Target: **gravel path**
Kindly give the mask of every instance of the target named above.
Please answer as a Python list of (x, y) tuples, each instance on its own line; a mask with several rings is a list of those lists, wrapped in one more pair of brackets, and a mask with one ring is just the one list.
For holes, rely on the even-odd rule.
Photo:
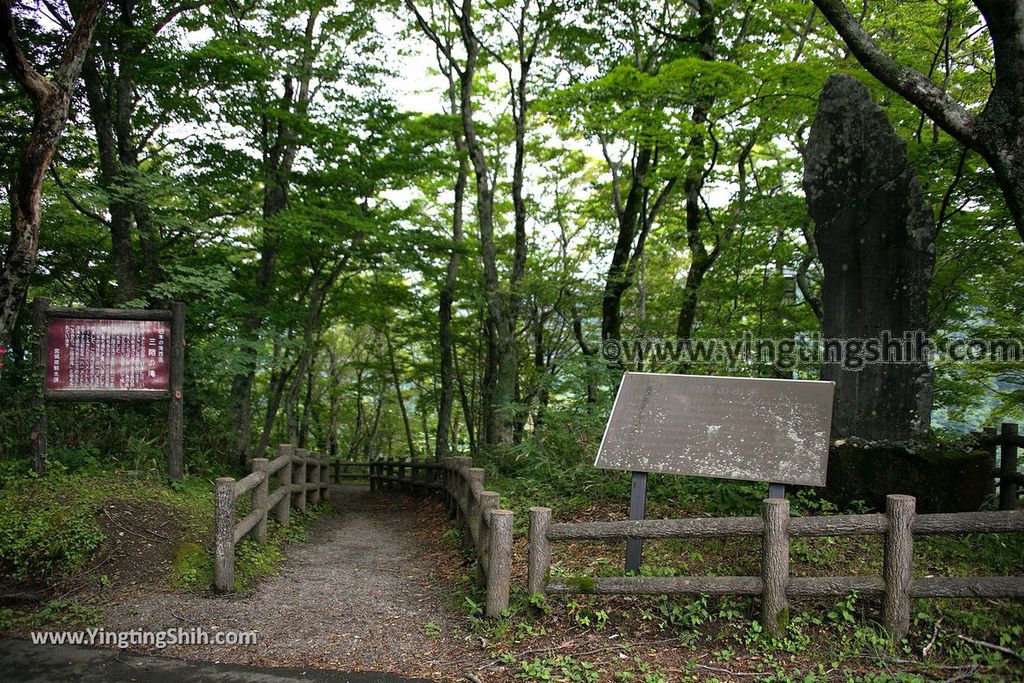
[(211, 632), (218, 630), (257, 631), (260, 637), (257, 646), (178, 646), (162, 651), (165, 656), (245, 664), (326, 668), (354, 671), (387, 671), (452, 681), (488, 662), (485, 653), (464, 634), (465, 617), (449, 606), (454, 589), (447, 579), (459, 559), (441, 537), (447, 527), (439, 502), (390, 493), (372, 494), (361, 488), (341, 487), (332, 494), (335, 511), (310, 528), (311, 541), (290, 546), (280, 575), (263, 581), (253, 594), (244, 596), (184, 595), (170, 593), (134, 595), (106, 612), (104, 627), (109, 630), (145, 629), (150, 630), (201, 627)]

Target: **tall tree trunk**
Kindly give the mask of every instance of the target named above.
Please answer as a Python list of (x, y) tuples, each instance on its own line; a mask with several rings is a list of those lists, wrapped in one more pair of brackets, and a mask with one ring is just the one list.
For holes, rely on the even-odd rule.
[(328, 345), (329, 363), (329, 412), (327, 446), (329, 454), (333, 457), (338, 456), (340, 451), (338, 440), (341, 379), (341, 369), (338, 363), (337, 352), (332, 346)]
[(406, 406), (401, 386), (401, 380), (397, 365), (394, 351), (389, 332), (385, 330), (384, 334), (390, 367), (396, 396), (403, 422), (408, 450), (411, 460), (416, 461), (417, 455), (410, 420)]
[(114, 125), (114, 106), (103, 83), (113, 78), (119, 81), (127, 76), (122, 75), (100, 74), (99, 59), (96, 55), (90, 55), (83, 68), (83, 77), (91, 121), (95, 132), (99, 156), (99, 186), (106, 193), (109, 218), (107, 223), (111, 236), (111, 256), (117, 283), (116, 302), (123, 303), (137, 297), (140, 289), (141, 273), (132, 242), (132, 208), (126, 200), (126, 177), (122, 171)]
[(364, 439), (368, 439), (368, 429), (366, 423), (365, 410), (363, 400), (363, 381), (364, 369), (360, 366), (357, 370), (356, 381), (356, 394), (355, 398), (356, 410), (356, 423), (354, 427), (349, 447), (349, 453), (350, 459), (356, 459), (356, 455), (360, 452), (360, 448)]
[[(495, 244), (495, 192), (491, 176), (491, 168), (478, 135), (474, 118), (473, 83), (482, 46), (472, 22), (474, 12), (472, 0), (462, 0), (461, 7), (452, 2), (449, 7), (455, 16), (465, 54), (461, 67), (453, 56), (451, 43), (441, 38), (419, 11), (413, 0), (406, 0), (406, 4), (426, 36), (431, 39), (459, 75), (459, 105), (464, 137), (475, 180), (477, 220), (483, 269), (486, 312), (484, 335), (487, 341), (487, 357), (483, 383), (484, 422), (483, 429), (485, 442), (489, 445), (502, 445), (512, 443), (515, 412), (515, 394), (518, 371), (515, 338), (515, 285), (525, 268), (525, 209), (517, 208), (516, 239), (510, 288), (507, 293), (501, 291)], [(525, 154), (525, 144), (520, 148), (521, 127), (525, 131), (525, 96), (519, 104), (519, 93), (525, 93), (524, 84), (513, 85), (512, 103), (516, 129), (517, 146), (515, 167), (521, 164), (521, 156)], [(522, 199), (522, 181), (520, 168), (519, 200), (513, 190), (513, 203), (518, 204)], [(520, 46), (520, 56), (525, 54)]]
[[(141, 173), (139, 156), (146, 141), (155, 131), (149, 131), (140, 140), (135, 127), (135, 114), (140, 97), (135, 80), (136, 69), (144, 60), (143, 55), (164, 28), (182, 12), (194, 8), (188, 3), (181, 3), (159, 17), (136, 14), (140, 3), (136, 0), (115, 3), (118, 11), (103, 44), (103, 52), (93, 51), (83, 68), (89, 114), (97, 138), (99, 174), (99, 184), (106, 194), (109, 219), (90, 214), (108, 227), (111, 234), (111, 256), (117, 283), (115, 301), (121, 303), (137, 298), (145, 288), (163, 280), (160, 262), (161, 242), (144, 186), (138, 181)], [(133, 245), (137, 236), (139, 249)]]
[(474, 456), (477, 452), (477, 433), (475, 425), (473, 402), (470, 396), (466, 390), (466, 385), (462, 373), (459, 368), (458, 355), (453, 345), (452, 352), (453, 367), (458, 386), (461, 406), (466, 427), (468, 444), (470, 449), (470, 454)]
[(630, 184), (624, 205), (620, 199), (619, 177), (612, 160), (608, 156), (608, 162), (612, 170), (613, 195), (618, 225), (617, 237), (607, 272), (602, 303), (602, 341), (620, 338), (622, 321), (621, 304), (623, 296), (630, 286), (627, 275), (630, 260), (632, 256), (645, 195), (647, 191), (645, 185), (653, 151), (650, 147), (641, 147), (636, 153), (632, 166)]
[(276, 369), (272, 372), (268, 387), (268, 397), (260, 440), (256, 452), (260, 458), (268, 449), (272, 436), (274, 423), (281, 404), (288, 381), (295, 369), (298, 361), (294, 362), (288, 369), (279, 367), (282, 354), (281, 343), (275, 343), (274, 360)]
[(313, 395), (316, 373), (316, 356), (313, 356), (310, 361), (305, 379), (305, 387), (306, 387), (303, 405), (298, 445), (305, 448), (309, 442), (311, 418), (312, 409), (314, 404)]
[(33, 123), (28, 141), (20, 157), (17, 170), (9, 193), (11, 234), (0, 272), (0, 347), (4, 347), (9, 341), (36, 265), (41, 217), (41, 197), (44, 178), (66, 123), (73, 86), (79, 75), (104, 4), (102, 0), (91, 0), (81, 5), (76, 21), (53, 74), (48, 78), (38, 73), (28, 61), (19, 44), (10, 0), (0, 0), (0, 49), (9, 73), (32, 101)]
[(465, 68), (461, 76), (461, 105), (463, 126), (467, 146), (474, 169), (476, 184), (476, 204), (486, 303), (485, 331), (487, 355), (483, 389), (484, 407), (484, 438), (488, 445), (508, 444), (512, 442), (515, 381), (518, 365), (515, 354), (514, 329), (499, 282), (495, 241), (494, 205), (495, 199), (490, 177), (491, 171), (476, 132), (472, 91), (472, 83), (480, 47), (469, 24), (470, 18), (465, 9), (462, 19), (464, 40), (468, 54)]
[[(451, 425), (455, 388), (453, 350), (454, 345), (452, 327), (454, 292), (456, 286), (461, 247), (463, 243), (463, 215), (465, 194), (468, 183), (469, 170), (464, 137), (460, 131), (453, 135), (455, 151), (458, 156), (458, 168), (454, 191), (454, 200), (452, 210), (452, 249), (449, 257), (444, 283), (440, 292), (439, 315), (440, 374), (441, 388), (440, 402), (438, 407), (435, 452), (435, 459), (439, 461), (451, 453)], [(457, 93), (451, 66), (447, 66), (446, 72), (449, 80), (450, 105), (453, 113), (458, 110)]]
[[(252, 407), (252, 391), (259, 358), (259, 332), (265, 319), (265, 310), (271, 300), (273, 290), (278, 252), (278, 239), (271, 225), (273, 218), (287, 207), (291, 173), (299, 147), (296, 132), (283, 116), (276, 120), (273, 148), (264, 153), (265, 176), (262, 213), (264, 226), (253, 290), (241, 327), (243, 369), (233, 379), (230, 397), (230, 417), (235, 434), (237, 461), (244, 466), (251, 459)], [(285, 78), (281, 109), (295, 115), (302, 115), (308, 107), (314, 55), (314, 34), (320, 9), (314, 6), (308, 15), (305, 29), (302, 64), (295, 78), (299, 84), (297, 93), (291, 76)]]
[[(684, 181), (687, 241), (690, 253), (691, 261), (687, 274), (676, 330), (677, 340), (687, 340), (691, 338), (698, 308), (700, 290), (705, 276), (721, 252), (721, 242), (710, 252), (706, 249), (701, 229), (702, 218), (701, 203), (701, 194), (704, 184), (705, 171), (704, 164), (696, 162), (703, 159), (705, 136), (704, 130), (714, 98), (708, 96), (695, 103), (691, 117), (696, 130), (689, 142), (689, 167)], [(697, 0), (699, 32), (698, 39), (701, 59), (709, 63), (716, 59), (716, 44), (714, 6), (712, 0)], [(689, 365), (684, 361), (679, 369), (686, 370)]]
[(377, 454), (376, 445), (379, 433), (380, 418), (381, 418), (384, 401), (383, 395), (379, 395), (376, 401), (374, 411), (374, 418), (365, 443), (365, 449), (364, 454), (367, 459), (373, 458)]

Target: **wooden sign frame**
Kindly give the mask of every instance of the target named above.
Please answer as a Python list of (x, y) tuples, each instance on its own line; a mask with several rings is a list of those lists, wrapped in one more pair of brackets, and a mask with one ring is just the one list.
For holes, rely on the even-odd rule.
[[(38, 297), (33, 300), (33, 328), (36, 335), (36, 345), (34, 351), (34, 367), (42, 383), (33, 394), (33, 407), (37, 415), (35, 427), (30, 436), (35, 469), (42, 474), (47, 447), (47, 418), (45, 406), (47, 402), (107, 401), (156, 401), (163, 400), (168, 402), (167, 424), (168, 428), (167, 451), (168, 475), (173, 479), (181, 479), (183, 475), (183, 394), (184, 359), (184, 305), (174, 301), (167, 310), (50, 307), (49, 298)], [(83, 320), (169, 322), (168, 385), (167, 390), (151, 389), (96, 389), (54, 390), (46, 388), (49, 354), (48, 321), (57, 318)]]

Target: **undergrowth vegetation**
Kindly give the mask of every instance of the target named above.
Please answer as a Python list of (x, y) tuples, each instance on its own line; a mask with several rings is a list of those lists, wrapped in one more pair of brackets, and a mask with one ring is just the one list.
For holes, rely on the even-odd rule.
[[(88, 454), (78, 453), (80, 457), (47, 462), (47, 475), (39, 476), (17, 461), (5, 460), (0, 478), (0, 584), (17, 599), (13, 607), (0, 607), (0, 630), (52, 626), (87, 626), (97, 623), (120, 572), (145, 572), (153, 567), (133, 567), (131, 563), (151, 563), (150, 557), (132, 558), (136, 550), (129, 542), (141, 538), (149, 551), (156, 543), (159, 559), (167, 560), (167, 570), (147, 579), (184, 591), (206, 591), (213, 585), (213, 486), (207, 478), (191, 477), (170, 483), (156, 468), (113, 470), (94, 463)], [(306, 526), (326, 509), (326, 503), (308, 508), (305, 513), (293, 512), (289, 528), (271, 522), (267, 544), (244, 540), (236, 547), (236, 590), (249, 592), (261, 578), (275, 574), (283, 560), (286, 543), (307, 541)], [(128, 526), (111, 516), (111, 510), (141, 511), (160, 519), (161, 530), (152, 529), (152, 519), (142, 518)], [(245, 501), (239, 501), (239, 511), (244, 515)]]
[[(786, 638), (773, 638), (761, 627), (758, 599), (701, 595), (614, 597), (585, 594), (592, 577), (623, 574), (624, 543), (578, 542), (553, 545), (552, 573), (581, 589), (581, 595), (541, 597), (515, 593), (504, 619), (493, 623), (482, 618), (482, 594), (468, 571), (460, 589), (461, 604), (476, 635), (485, 639), (498, 659), (519, 679), (530, 681), (634, 681), (649, 683), (687, 680), (848, 681), (1007, 680), (1024, 676), (1014, 652), (1024, 651), (1024, 605), (1014, 600), (915, 600), (910, 639), (890, 644), (882, 628), (879, 600), (852, 594), (838, 600), (793, 600)], [(625, 518), (628, 507), (630, 474), (594, 469), (589, 454), (596, 452), (602, 426), (575, 415), (572, 420), (552, 419), (544, 433), (486, 463), (488, 488), (502, 492), (502, 506), (515, 510), (518, 542), (514, 556), (522, 580), (525, 576), (527, 509), (537, 504), (553, 508), (555, 521), (588, 521)], [(1019, 575), (1024, 567), (1024, 545), (1014, 533), (915, 538), (914, 572), (921, 576)], [(648, 517), (657, 518), (758, 515), (768, 487), (762, 484), (687, 477), (651, 475), (648, 487)], [(646, 541), (641, 573), (649, 576), (758, 575), (761, 546), (757, 538)], [(882, 545), (879, 537), (791, 539), (791, 571), (794, 576), (877, 575), (881, 572)], [(840, 510), (812, 489), (790, 491), (792, 515), (874, 512), (861, 502)]]

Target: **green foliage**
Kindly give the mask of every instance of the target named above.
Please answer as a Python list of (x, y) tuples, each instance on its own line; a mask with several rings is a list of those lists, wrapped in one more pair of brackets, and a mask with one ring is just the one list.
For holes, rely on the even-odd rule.
[(20, 582), (38, 580), (43, 577), (68, 575), (79, 569), (89, 561), (104, 537), (90, 504), (95, 500), (88, 490), (88, 483), (62, 474), (55, 474), (45, 477), (19, 481), (0, 490), (0, 572), (9, 579)]
[(279, 566), (284, 561), (284, 556), (279, 546), (273, 543), (260, 544), (250, 539), (246, 539), (237, 544), (235, 550), (235, 584), (237, 589), (241, 591), (251, 590), (257, 580), (266, 576), (276, 574)]
[(189, 590), (201, 590), (212, 586), (214, 581), (213, 566), (209, 552), (200, 544), (192, 541), (180, 540), (175, 545), (173, 549), (171, 583), (173, 587)]
[(82, 604), (73, 600), (57, 599), (46, 602), (40, 609), (25, 613), (16, 611), (12, 609), (0, 609), (0, 629), (38, 628), (45, 627), (51, 629), (56, 627), (73, 628), (87, 628), (97, 626), (100, 622), (102, 612), (95, 606)]

